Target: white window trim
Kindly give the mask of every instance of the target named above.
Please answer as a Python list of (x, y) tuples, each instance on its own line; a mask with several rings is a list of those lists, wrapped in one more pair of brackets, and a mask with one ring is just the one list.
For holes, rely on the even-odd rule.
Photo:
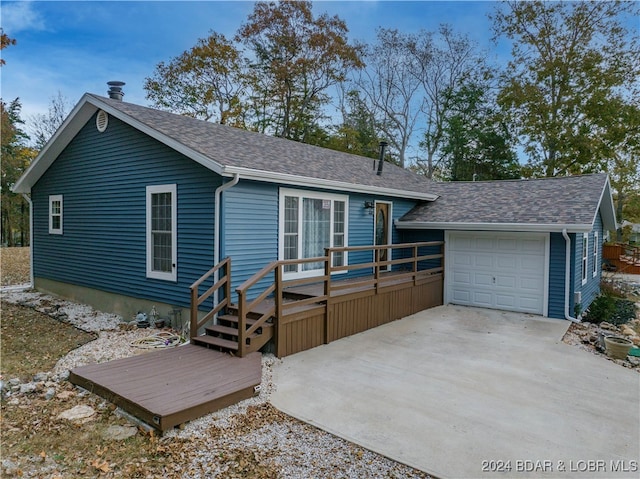
[[(280, 188), (279, 195), (279, 217), (278, 246), (278, 259), (284, 260), (285, 202), (285, 196), (298, 197), (300, 206), (303, 198), (331, 200), (330, 244), (333, 245), (334, 235), (334, 201), (341, 201), (345, 203), (344, 242), (345, 247), (349, 245), (348, 235), (349, 227), (349, 196), (330, 193), (284, 188)], [(283, 273), (283, 278), (289, 279), (305, 278), (324, 275), (324, 270), (309, 270), (311, 271), (288, 272)], [(302, 235), (301, 231), (302, 215), (301, 213), (298, 218), (299, 225), (298, 244), (298, 252), (303, 251), (302, 246)], [(344, 264), (348, 265), (348, 253), (344, 252)], [(339, 271), (334, 274), (344, 274), (348, 271)]]
[[(151, 278), (177, 282), (177, 184), (169, 184), (167, 185), (154, 185), (146, 187), (146, 277)], [(151, 210), (152, 203), (151, 198), (152, 194), (158, 193), (171, 193), (172, 205), (171, 204), (172, 218), (172, 235), (171, 239), (172, 243), (172, 272), (161, 272), (152, 270), (153, 264)]]
[[(49, 234), (54, 234), (63, 235), (63, 195), (49, 195)], [(52, 211), (54, 202), (60, 202), (60, 212), (58, 216), (60, 217), (60, 228), (53, 228), (53, 218), (54, 216)]]
[(581, 259), (581, 268), (582, 280), (581, 284), (584, 285), (588, 282), (588, 258), (589, 257), (588, 250), (588, 241), (589, 237), (588, 233), (583, 233), (583, 239)]
[(598, 273), (599, 246), (599, 235), (597, 231), (594, 232), (593, 247), (593, 258), (592, 273), (592, 277), (596, 277)]

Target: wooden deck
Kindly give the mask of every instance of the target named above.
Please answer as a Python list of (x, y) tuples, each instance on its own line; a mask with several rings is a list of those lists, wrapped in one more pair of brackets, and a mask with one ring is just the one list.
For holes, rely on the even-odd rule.
[(242, 358), (191, 344), (169, 349), (155, 351), (128, 358), (75, 368), (70, 373), (69, 381), (99, 395), (158, 430), (165, 431), (185, 422), (236, 403), (255, 394), (255, 387), (261, 383), (261, 353), (252, 353)]

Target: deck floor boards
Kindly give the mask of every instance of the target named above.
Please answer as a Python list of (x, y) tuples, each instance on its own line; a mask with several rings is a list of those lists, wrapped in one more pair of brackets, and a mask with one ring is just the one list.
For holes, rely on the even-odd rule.
[(196, 345), (186, 345), (174, 348), (150, 352), (133, 357), (74, 368), (70, 374), (70, 381), (112, 401), (123, 409), (162, 431), (214, 411), (245, 398), (252, 397), (254, 388), (261, 383), (261, 353), (253, 353), (241, 358)]

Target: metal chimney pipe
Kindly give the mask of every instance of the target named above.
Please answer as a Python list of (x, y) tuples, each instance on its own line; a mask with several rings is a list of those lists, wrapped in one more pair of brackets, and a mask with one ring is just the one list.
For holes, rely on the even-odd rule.
[(125, 82), (119, 81), (110, 81), (106, 83), (109, 87), (108, 93), (109, 98), (120, 101), (122, 101), (124, 94), (122, 88), (125, 84)]
[(380, 150), (378, 166), (376, 175), (380, 176), (382, 174), (384, 158), (385, 148), (388, 144), (386, 141), (381, 141), (379, 142)]

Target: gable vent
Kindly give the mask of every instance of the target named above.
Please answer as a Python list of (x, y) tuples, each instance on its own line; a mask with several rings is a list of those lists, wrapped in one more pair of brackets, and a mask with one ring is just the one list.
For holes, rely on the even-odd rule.
[(96, 125), (97, 129), (99, 132), (103, 132), (106, 130), (108, 123), (108, 115), (104, 110), (100, 110), (97, 115), (96, 120)]

